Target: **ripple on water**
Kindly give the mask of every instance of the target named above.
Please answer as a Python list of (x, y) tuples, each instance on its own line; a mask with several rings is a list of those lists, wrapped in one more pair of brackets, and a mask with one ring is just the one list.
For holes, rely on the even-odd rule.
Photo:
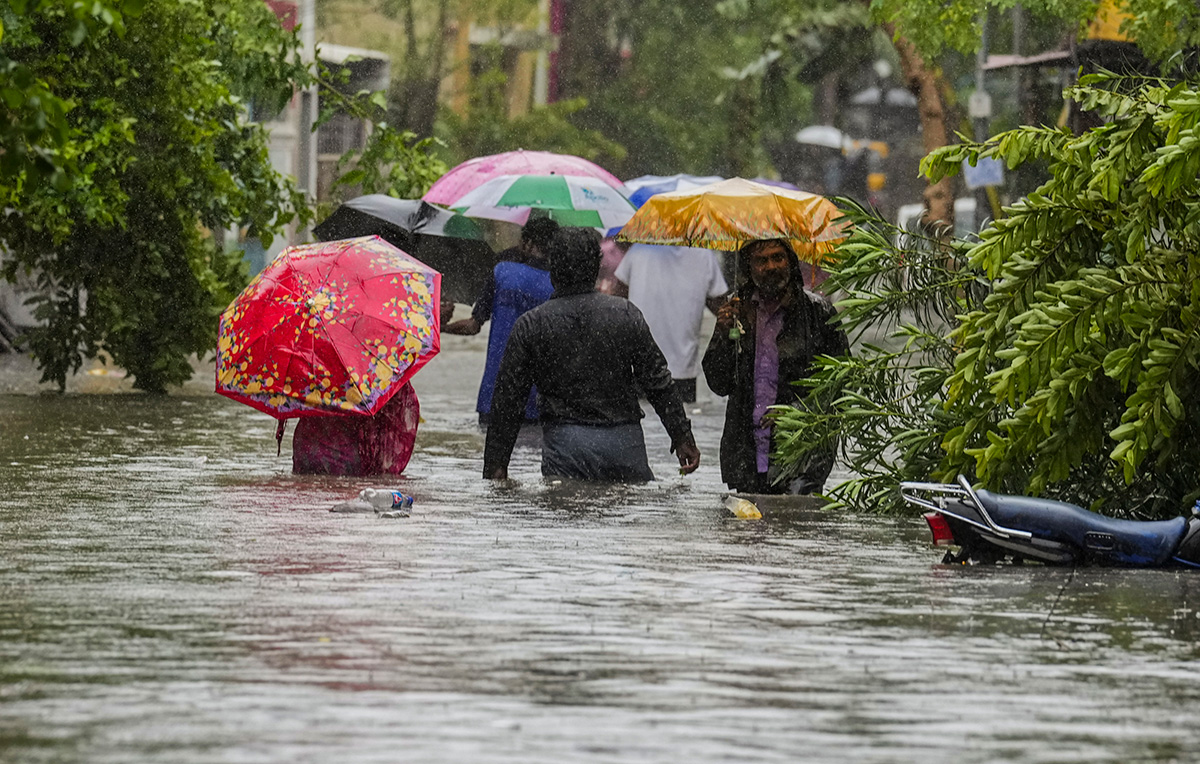
[[(0, 491), (0, 749), (23, 762), (395, 761), (532, 762), (584, 761), (1057, 762), (1186, 761), (1200, 754), (1194, 719), (1198, 625), (1194, 574), (1154, 571), (1076, 571), (942, 567), (917, 521), (858, 517), (807, 510), (767, 512), (763, 521), (735, 521), (721, 507), (716, 457), (722, 414), (718, 400), (706, 399), (693, 419), (705, 466), (687, 479), (675, 474), (663, 432), (648, 418), (646, 436), (658, 482), (644, 486), (550, 485), (539, 478), (536, 436), (522, 442), (514, 455), (511, 482), (500, 486), (479, 479), (482, 437), (469, 410), (478, 358), (453, 359), (446, 371), (427, 368), (440, 394), (422, 394), (424, 423), (408, 476), (393, 480), (291, 476), (287, 447), (276, 457), (272, 419), (213, 395), (3, 396)], [(417, 498), (412, 517), (397, 521), (327, 511), (365, 487), (392, 484)]]

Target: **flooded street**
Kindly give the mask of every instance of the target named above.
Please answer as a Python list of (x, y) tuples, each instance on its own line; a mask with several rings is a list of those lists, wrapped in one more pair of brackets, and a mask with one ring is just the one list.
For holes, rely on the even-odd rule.
[[(444, 337), (443, 353), (414, 378), (425, 418), (405, 480), (293, 477), (287, 436), (277, 457), (272, 418), (212, 393), (211, 365), (182, 390), (161, 399), (127, 392), (119, 374), (81, 375), (66, 396), (40, 393), (27, 358), (0, 358), (0, 762), (691, 762), (1186, 762), (1200, 759), (1199, 572), (942, 567), (921, 521), (779, 508), (752, 522), (726, 516), (716, 457), (724, 404), (703, 387), (692, 417), (703, 461), (698, 473), (681, 479), (656, 417), (644, 421), (655, 484), (627, 487), (551, 485), (541, 481), (535, 437), (517, 448), (510, 471), (515, 483), (497, 487), (479, 477), (483, 442), (472, 411), (486, 337)], [(415, 496), (412, 518), (392, 520), (327, 511), (368, 485), (394, 485)]]

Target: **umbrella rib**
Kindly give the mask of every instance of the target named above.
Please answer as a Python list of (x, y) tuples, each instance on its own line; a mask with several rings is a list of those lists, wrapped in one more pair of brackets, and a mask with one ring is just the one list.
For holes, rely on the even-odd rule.
[[(249, 346), (259, 341), (265, 336), (277, 331), (282, 324), (267, 327), (256, 325), (253, 328), (255, 332), (251, 333), (247, 332), (244, 336), (245, 338), (242, 344), (245, 346)], [(299, 297), (297, 293), (292, 293), (288, 296)]]
[[(329, 342), (330, 346), (343, 367), (348, 369), (350, 368), (342, 354), (342, 348), (335, 343)], [(359, 381), (348, 377), (358, 392), (361, 400), (365, 401), (367, 397), (364, 392)], [(360, 347), (370, 347), (356, 335), (351, 335)], [(330, 333), (323, 317), (318, 317), (321, 325), (327, 335)]]
[[(292, 367), (299, 357), (298, 352), (292, 352), (287, 355), (287, 364), (284, 370), (283, 378), (286, 382), (291, 379)], [(311, 332), (299, 332), (302, 337), (307, 336), (309, 344), (308, 350), (310, 357), (315, 356), (315, 339)], [(293, 393), (288, 396), (290, 399), (306, 404), (303, 398), (297, 396), (298, 391), (293, 386)], [(309, 380), (300, 381), (293, 380), (290, 384), (294, 386)]]
[[(352, 332), (351, 335), (358, 344), (359, 348), (366, 350), (369, 356), (378, 362), (387, 364), (391, 368), (386, 359), (380, 356), (371, 346), (361, 339), (357, 334)], [(362, 313), (355, 316), (356, 321), (373, 321), (396, 331), (401, 329), (381, 318)], [(334, 353), (345, 368), (350, 368), (342, 354), (342, 349), (338, 344), (330, 343)], [(366, 396), (359, 382), (352, 380), (361, 397), (365, 400)], [(396, 384), (385, 400), (390, 399), (403, 383)], [(323, 318), (317, 318), (328, 335), (328, 329)], [(397, 370), (398, 376), (403, 377), (403, 373)], [(414, 368), (418, 365), (414, 363), (409, 368)], [(384, 274), (390, 277), (394, 274)]]
[[(316, 270), (317, 278), (313, 280), (320, 283), (306, 285), (310, 293), (327, 283), (336, 262), (336, 258), (325, 271)], [(314, 332), (301, 332), (301, 336), (306, 334), (309, 345), (308, 350), (308, 356), (311, 360), (316, 358), (316, 336)], [(289, 353), (288, 362), (285, 372), (284, 380), (289, 378), (293, 366), (299, 357), (299, 353)], [(315, 317), (328, 337), (328, 331), (321, 316), (318, 313)], [(299, 292), (295, 292), (294, 295), (300, 300), (306, 303), (308, 298)], [(292, 399), (308, 405), (304, 400), (293, 395)], [(345, 246), (341, 250), (345, 252)]]

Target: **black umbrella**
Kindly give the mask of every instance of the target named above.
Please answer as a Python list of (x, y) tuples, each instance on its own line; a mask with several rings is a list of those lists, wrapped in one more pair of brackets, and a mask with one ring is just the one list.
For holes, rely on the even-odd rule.
[(442, 293), (457, 302), (470, 304), (476, 300), (484, 282), (497, 261), (494, 251), (483, 239), (483, 233), (475, 221), (420, 200), (398, 199), (380, 193), (354, 198), (342, 204), (312, 231), (323, 242), (367, 235), (378, 235), (443, 274)]

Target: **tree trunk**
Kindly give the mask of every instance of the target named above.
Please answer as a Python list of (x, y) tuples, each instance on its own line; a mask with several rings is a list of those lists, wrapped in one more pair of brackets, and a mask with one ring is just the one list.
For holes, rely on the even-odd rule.
[(558, 99), (567, 99), (593, 92), (602, 92), (620, 72), (620, 57), (611, 47), (608, 39), (613, 16), (613, 9), (610, 4), (588, 0), (569, 0), (562, 3), (564, 16), (558, 51)]
[[(891, 36), (900, 59), (901, 72), (908, 89), (916, 95), (925, 153), (949, 144), (946, 111), (941, 95), (943, 83), (940, 71), (928, 65), (913, 45), (905, 38), (897, 34), (893, 23), (884, 23), (882, 28)], [(954, 225), (953, 176), (947, 176), (937, 183), (927, 185), (923, 195), (925, 206), (925, 223), (944, 227), (945, 236), (953, 235)]]
[(402, 19), (404, 25), (406, 44), (405, 58), (401, 74), (392, 80), (389, 95), (389, 123), (410, 130), (421, 137), (432, 136), (438, 109), (438, 101), (444, 65), (445, 39), (447, 32), (448, 0), (439, 0), (436, 24), (428, 41), (425, 51), (421, 51), (417, 34), (416, 13), (413, 0), (397, 0), (384, 7), (390, 17)]

